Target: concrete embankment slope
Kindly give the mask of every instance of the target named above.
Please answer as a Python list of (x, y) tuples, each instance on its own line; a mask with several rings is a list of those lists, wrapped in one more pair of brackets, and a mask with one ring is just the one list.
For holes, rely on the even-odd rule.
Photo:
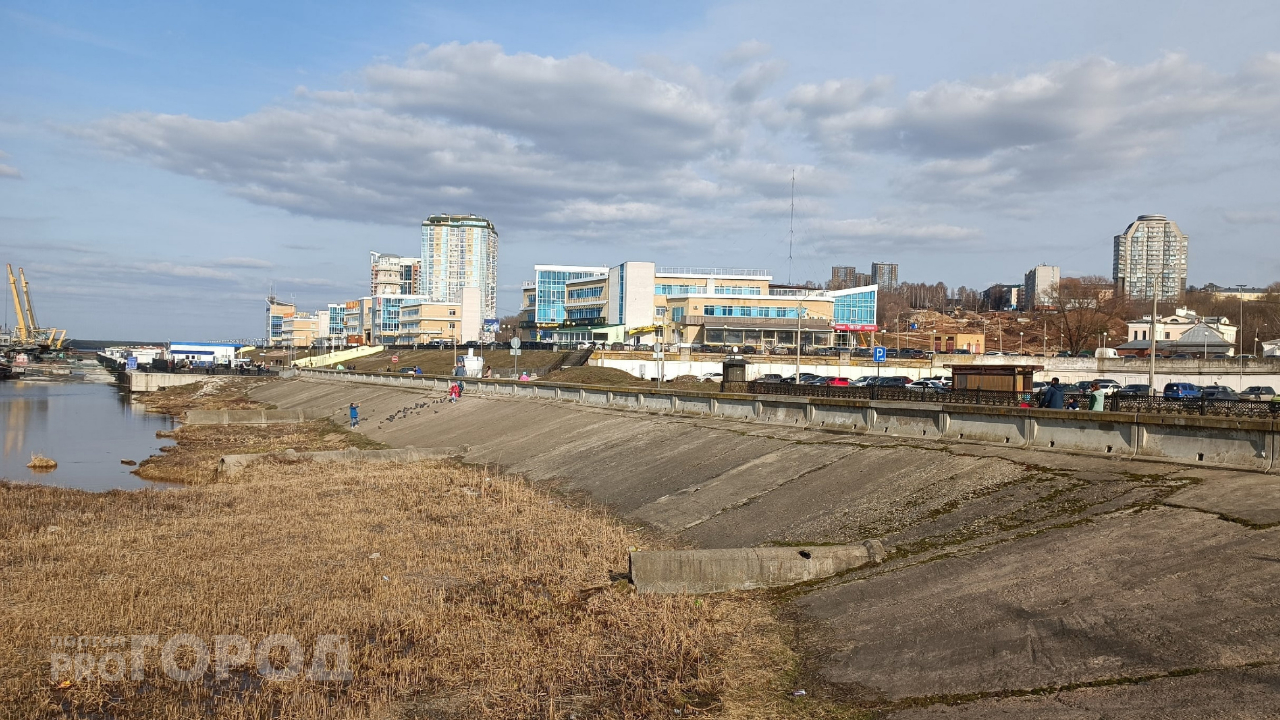
[[(1259, 688), (1277, 688), (1280, 638), (1280, 488), (1273, 477), (1241, 472), (1066, 455), (996, 446), (963, 445), (591, 407), (529, 398), (467, 397), (455, 406), (424, 390), (315, 380), (288, 380), (262, 386), (253, 395), (282, 409), (326, 411), (340, 421), (349, 402), (361, 403), (363, 433), (396, 447), (467, 447), (466, 461), (493, 463), (592, 498), (691, 547), (724, 548), (789, 543), (855, 543), (879, 537), (893, 552), (884, 564), (858, 569), (789, 593), (789, 600), (808, 620), (805, 647), (817, 657), (818, 676), (863, 699), (914, 705), (912, 715), (978, 717), (1004, 711), (1039, 718), (1077, 701), (1081, 712), (1058, 717), (1145, 717), (1152, 681), (1186, 702), (1169, 716), (1265, 716), (1257, 702)], [(1072, 688), (1043, 697), (984, 699), (959, 709), (942, 703), (953, 699), (1020, 694), (1063, 686)]]

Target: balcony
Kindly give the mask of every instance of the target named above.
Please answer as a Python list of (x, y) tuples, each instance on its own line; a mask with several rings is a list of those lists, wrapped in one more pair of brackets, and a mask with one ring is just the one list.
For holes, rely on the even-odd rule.
[(654, 273), (658, 275), (682, 275), (724, 277), (736, 276), (741, 277), (755, 277), (768, 279), (772, 277), (770, 270), (739, 268), (678, 267), (656, 267)]

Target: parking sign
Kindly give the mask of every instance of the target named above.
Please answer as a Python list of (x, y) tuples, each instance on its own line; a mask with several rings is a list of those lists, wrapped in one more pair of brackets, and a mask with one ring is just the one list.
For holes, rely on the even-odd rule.
[(879, 363), (886, 362), (887, 358), (887, 349), (882, 346), (877, 346), (873, 348), (873, 361)]

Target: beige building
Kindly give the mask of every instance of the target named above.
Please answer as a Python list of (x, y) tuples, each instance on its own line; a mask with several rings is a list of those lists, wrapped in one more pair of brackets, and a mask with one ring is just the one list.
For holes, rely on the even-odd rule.
[(481, 293), (481, 313), (483, 318), (496, 319), (498, 234), (493, 224), (487, 219), (473, 215), (432, 215), (422, 222), (421, 274), (418, 293), (430, 301), (462, 303), (462, 289), (469, 287), (479, 289)]
[[(1186, 307), (1176, 309), (1174, 315), (1156, 318), (1156, 341), (1179, 341), (1186, 332), (1200, 323), (1214, 330), (1228, 342), (1234, 344), (1238, 333), (1238, 327), (1231, 324), (1227, 317), (1202, 317)], [(1127, 321), (1128, 343), (1150, 341), (1151, 325), (1151, 315), (1147, 314), (1142, 319)]]
[(386, 295), (416, 295), (420, 282), (421, 258), (407, 258), (398, 255), (370, 252), (371, 266), (371, 283), (370, 288), (371, 296)]
[(279, 302), (273, 294), (267, 298), (267, 318), (265, 336), (265, 346), (270, 347), (282, 347), (285, 341), (284, 326), (285, 320), (293, 316), (296, 311), (296, 306), (291, 303)]
[(308, 348), (314, 345), (327, 334), (328, 312), (314, 313), (300, 312), (296, 311), (283, 318), (281, 338), (280, 345), (285, 347), (302, 348)]
[(436, 341), (454, 341), (461, 343), (480, 341), (482, 326), (482, 296), (479, 288), (463, 288), (461, 303), (449, 303), (421, 300), (401, 306), (399, 313), (399, 326), (395, 342), (399, 345), (421, 345)]

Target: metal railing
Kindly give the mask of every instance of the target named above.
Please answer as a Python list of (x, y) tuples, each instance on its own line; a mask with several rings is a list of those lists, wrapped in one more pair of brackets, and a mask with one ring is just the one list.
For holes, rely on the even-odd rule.
[(733, 268), (694, 267), (657, 267), (654, 272), (659, 275), (690, 275), (719, 277), (720, 276), (737, 276), (771, 278), (771, 271), (762, 269)]
[[(1015, 407), (1039, 407), (1039, 396), (1033, 393), (989, 390), (949, 390), (929, 388), (889, 387), (875, 385), (863, 387), (804, 385), (753, 381), (744, 384), (749, 394), (892, 401), (901, 401)], [(1161, 397), (1123, 395), (1118, 393), (1107, 397), (1106, 410), (1111, 412), (1261, 418), (1280, 419), (1280, 401), (1228, 400), (1198, 398), (1176, 399)], [(1066, 403), (1076, 402), (1082, 411), (1088, 407), (1087, 394), (1067, 392), (1065, 398)]]

